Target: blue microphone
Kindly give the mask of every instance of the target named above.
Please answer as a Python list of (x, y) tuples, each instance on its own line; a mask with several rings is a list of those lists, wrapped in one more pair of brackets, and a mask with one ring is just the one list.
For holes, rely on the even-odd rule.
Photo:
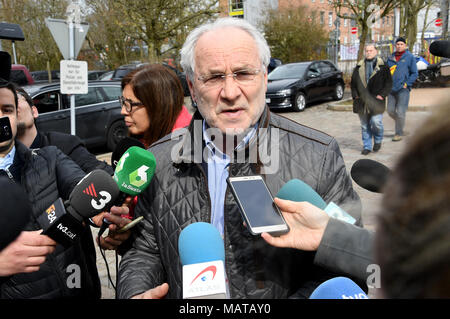
[(223, 299), (228, 297), (227, 283), (224, 266), (225, 257), (224, 242), (219, 232), (212, 224), (203, 222), (197, 222), (190, 225), (183, 229), (179, 236), (178, 245), (178, 249), (181, 262), (183, 266), (183, 299)]
[(314, 290), (309, 299), (369, 299), (362, 289), (354, 282), (348, 278), (344, 277), (337, 277), (326, 281), (320, 285)]
[(328, 203), (328, 206), (326, 203), (317, 192), (313, 189), (307, 184), (300, 180), (296, 179), (292, 179), (285, 184), (279, 191), (276, 196), (281, 199), (294, 201), (299, 202), (305, 201), (310, 203), (315, 206), (325, 211), (329, 216), (348, 223), (353, 224), (356, 222), (356, 219), (332, 202)]

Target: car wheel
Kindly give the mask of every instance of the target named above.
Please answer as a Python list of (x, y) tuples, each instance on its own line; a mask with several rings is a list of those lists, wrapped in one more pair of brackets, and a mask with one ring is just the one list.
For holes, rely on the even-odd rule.
[(341, 100), (343, 98), (344, 92), (344, 88), (342, 84), (340, 83), (338, 83), (335, 88), (334, 93), (333, 99), (334, 98), (336, 100)]
[(299, 92), (295, 97), (294, 105), (293, 106), (293, 110), (296, 112), (303, 112), (306, 106), (306, 100), (305, 95), (301, 92)]
[(114, 151), (118, 142), (127, 136), (128, 129), (127, 128), (125, 124), (122, 120), (121, 120), (114, 122), (110, 127), (108, 131), (107, 140), (107, 146), (110, 151)]

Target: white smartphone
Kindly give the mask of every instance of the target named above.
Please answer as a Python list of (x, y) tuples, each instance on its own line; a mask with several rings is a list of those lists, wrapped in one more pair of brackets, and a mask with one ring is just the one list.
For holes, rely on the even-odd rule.
[(230, 177), (226, 180), (234, 196), (247, 227), (252, 235), (256, 235), (267, 232), (274, 236), (278, 236), (288, 232), (289, 228), (282, 215), (279, 209), (273, 201), (273, 197), (261, 175), (252, 176)]

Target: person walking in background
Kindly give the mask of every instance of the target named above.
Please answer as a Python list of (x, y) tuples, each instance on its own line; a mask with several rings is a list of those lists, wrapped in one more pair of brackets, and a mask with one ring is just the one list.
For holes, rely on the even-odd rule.
[[(374, 44), (367, 44), (365, 47), (365, 58), (359, 61), (353, 72), (351, 80), (351, 87), (353, 102), (353, 112), (358, 113), (361, 124), (363, 147), (361, 154), (366, 155), (372, 151), (376, 152), (380, 150), (383, 138), (384, 127), (383, 126), (383, 114), (386, 108), (386, 99), (392, 88), (392, 78), (390, 74), (389, 69), (378, 55), (378, 52)], [(372, 147), (372, 137), (374, 141), (373, 150)]]
[(124, 117), (125, 123), (128, 128), (130, 136), (139, 139), (147, 148), (156, 141), (175, 130), (189, 125), (192, 117), (184, 105), (184, 93), (181, 83), (174, 72), (164, 66), (157, 64), (153, 64), (138, 68), (127, 74), (122, 80), (122, 96), (120, 100), (122, 107), (121, 113)]
[(388, 97), (387, 110), (390, 117), (394, 119), (395, 123), (395, 134), (392, 140), (395, 141), (400, 141), (405, 132), (403, 130), (405, 125), (406, 113), (409, 104), (410, 92), (412, 86), (418, 76), (416, 61), (414, 55), (407, 50), (406, 40), (400, 36), (395, 42), (396, 51), (388, 58), (387, 63), (393, 78), (393, 83), (392, 90)]

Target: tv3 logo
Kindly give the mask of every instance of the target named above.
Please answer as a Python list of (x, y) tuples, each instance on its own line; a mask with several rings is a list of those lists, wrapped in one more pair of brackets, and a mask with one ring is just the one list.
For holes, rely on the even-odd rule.
[[(144, 165), (140, 166), (140, 167), (129, 174), (129, 183), (137, 187), (141, 187), (143, 185), (148, 181), (147, 172), (149, 168), (148, 166)], [(129, 156), (130, 155), (127, 151), (120, 159), (117, 165), (116, 169), (116, 173), (120, 172), (123, 168), (124, 164), (126, 160)]]
[[(106, 191), (99, 191), (97, 196), (97, 194), (94, 184), (92, 183), (82, 192), (93, 197), (91, 201), (91, 205), (94, 209), (99, 210), (103, 209), (110, 201), (111, 199), (111, 194)], [(99, 194), (101, 197), (98, 196)]]

